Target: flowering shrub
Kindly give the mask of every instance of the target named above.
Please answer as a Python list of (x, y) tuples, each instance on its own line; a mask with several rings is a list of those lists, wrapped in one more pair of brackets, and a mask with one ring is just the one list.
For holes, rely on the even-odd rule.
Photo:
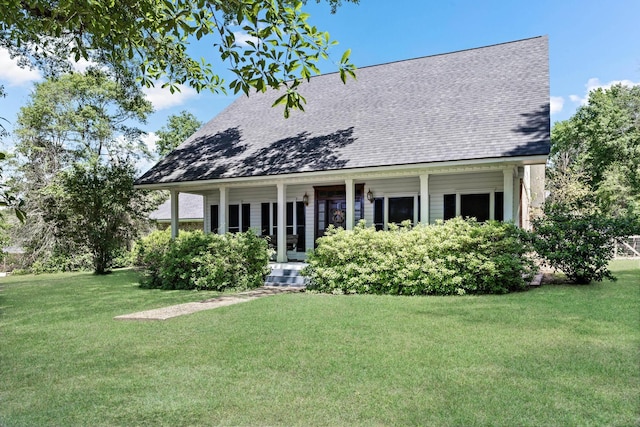
[(385, 231), (376, 231), (374, 227), (368, 227), (362, 222), (352, 231), (330, 228), (307, 259), (309, 265), (302, 271), (311, 281), (309, 288), (328, 293), (356, 293), (410, 295), (434, 294), (439, 295), (463, 294), (504, 293), (525, 289), (535, 272), (534, 262), (527, 255), (531, 251), (529, 234), (511, 224), (493, 221), (485, 223), (457, 218), (445, 222), (441, 221), (433, 225), (419, 225), (413, 228), (408, 224)]
[(181, 232), (176, 240), (171, 240), (169, 231), (156, 231), (138, 242), (135, 252), (138, 265), (144, 267), (147, 273), (142, 285), (149, 287), (167, 289), (194, 289), (223, 290), (229, 288), (247, 289), (261, 286), (269, 271), (268, 264), (270, 253), (266, 241), (251, 231), (241, 233), (220, 235), (216, 234), (205, 234), (200, 231)]

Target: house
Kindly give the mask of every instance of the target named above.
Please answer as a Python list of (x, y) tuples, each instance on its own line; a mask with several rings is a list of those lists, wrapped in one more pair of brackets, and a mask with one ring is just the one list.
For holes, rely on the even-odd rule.
[(173, 234), (177, 235), (180, 192), (204, 196), (204, 231), (221, 233), (255, 229), (259, 234), (275, 236), (278, 262), (301, 259), (330, 224), (350, 230), (361, 218), (381, 229), (404, 220), (431, 223), (458, 215), (510, 221), (527, 228), (531, 209), (542, 202), (545, 164), (550, 150), (548, 37), (538, 37), (501, 44), (360, 68), (355, 79), (343, 85), (336, 73), (313, 77), (301, 86), (300, 93), (307, 98), (306, 112), (296, 112), (284, 120), (282, 109), (271, 107), (278, 94), (272, 91), (239, 98), (136, 181), (137, 188), (170, 190)]
[[(178, 217), (178, 225), (180, 230), (202, 230), (204, 221), (203, 216), (203, 196), (198, 194), (180, 193), (178, 203), (179, 208)], [(163, 203), (154, 211), (150, 213), (149, 218), (157, 224), (158, 229), (164, 230), (171, 226), (171, 200), (169, 199)]]

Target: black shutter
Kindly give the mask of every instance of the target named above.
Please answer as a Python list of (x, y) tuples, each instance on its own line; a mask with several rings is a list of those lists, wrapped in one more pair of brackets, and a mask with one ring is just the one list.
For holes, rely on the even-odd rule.
[(250, 226), (250, 204), (242, 204), (242, 231), (245, 232), (249, 230)]
[(306, 240), (305, 236), (306, 232), (306, 223), (305, 206), (303, 202), (296, 202), (296, 217), (297, 221), (296, 228), (296, 234), (298, 235), (298, 239), (296, 249), (297, 252), (306, 252)]
[(454, 218), (456, 215), (456, 194), (444, 194), (444, 212), (443, 219), (446, 220)]
[(219, 223), (219, 214), (218, 205), (211, 205), (211, 228), (210, 228), (212, 233), (218, 233)]

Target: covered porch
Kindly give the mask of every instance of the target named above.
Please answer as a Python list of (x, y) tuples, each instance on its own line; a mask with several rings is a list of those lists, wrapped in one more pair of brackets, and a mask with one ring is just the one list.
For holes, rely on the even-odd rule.
[(414, 224), (459, 216), (473, 216), (481, 220), (495, 219), (514, 222), (519, 226), (528, 227), (529, 209), (542, 201), (544, 184), (544, 165), (537, 159), (528, 158), (509, 162), (453, 162), (436, 166), (371, 168), (370, 170), (313, 172), (280, 176), (184, 183), (171, 188), (171, 222), (172, 236), (178, 236), (179, 210), (179, 193), (184, 192), (203, 195), (204, 199), (204, 232), (221, 233), (254, 230), (258, 235), (273, 236), (277, 263), (306, 259), (306, 251), (313, 248), (317, 238), (322, 236), (329, 225), (350, 230), (361, 220), (380, 229), (386, 229), (389, 224), (409, 220)]

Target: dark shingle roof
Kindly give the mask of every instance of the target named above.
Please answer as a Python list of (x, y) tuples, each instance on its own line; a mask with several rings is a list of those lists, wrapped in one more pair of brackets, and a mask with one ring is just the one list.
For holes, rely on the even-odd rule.
[(344, 86), (336, 73), (314, 77), (301, 86), (300, 92), (308, 101), (304, 113), (295, 111), (289, 119), (282, 118), (282, 107), (270, 108), (278, 94), (272, 91), (239, 98), (139, 179), (136, 184), (165, 183), (329, 170), (474, 159), (540, 155), (549, 154), (549, 89), (547, 37), (537, 37), (503, 44), (361, 68), (357, 72), (357, 81), (350, 80)]

